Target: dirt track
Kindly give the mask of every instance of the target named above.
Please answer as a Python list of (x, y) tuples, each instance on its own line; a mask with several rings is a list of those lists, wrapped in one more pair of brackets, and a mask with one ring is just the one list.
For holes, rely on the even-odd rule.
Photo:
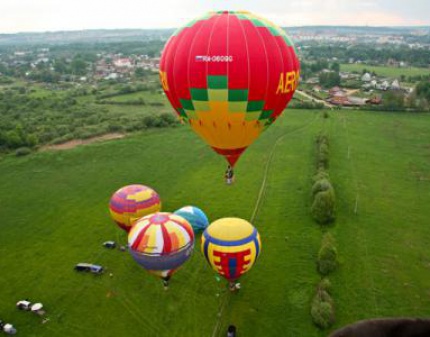
[(42, 151), (49, 150), (66, 150), (71, 149), (77, 146), (82, 145), (90, 144), (96, 142), (123, 138), (126, 135), (117, 133), (110, 133), (112, 134), (108, 134), (101, 136), (95, 137), (83, 140), (73, 140), (60, 144), (43, 146), (40, 150)]

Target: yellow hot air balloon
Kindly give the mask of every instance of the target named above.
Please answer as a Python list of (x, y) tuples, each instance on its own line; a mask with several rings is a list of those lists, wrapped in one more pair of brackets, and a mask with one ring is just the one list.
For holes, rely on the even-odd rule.
[(214, 270), (231, 282), (235, 281), (243, 274), (250, 270), (255, 263), (261, 251), (261, 243), (260, 236), (256, 228), (245, 220), (238, 218), (223, 218), (212, 223), (204, 232), (202, 236), (201, 249), (207, 260)]

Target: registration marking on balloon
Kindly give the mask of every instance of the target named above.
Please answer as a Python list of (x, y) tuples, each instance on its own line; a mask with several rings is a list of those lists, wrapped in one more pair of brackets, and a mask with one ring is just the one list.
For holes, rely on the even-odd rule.
[(195, 61), (198, 62), (233, 62), (233, 56), (229, 55), (212, 55), (214, 56), (206, 55), (199, 55), (195, 56)]

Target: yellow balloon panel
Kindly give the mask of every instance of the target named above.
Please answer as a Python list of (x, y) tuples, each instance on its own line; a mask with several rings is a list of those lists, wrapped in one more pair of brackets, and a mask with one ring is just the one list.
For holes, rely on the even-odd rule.
[(234, 275), (234, 280), (251, 269), (257, 258), (257, 249), (254, 241), (238, 247), (232, 247), (209, 244), (207, 249), (208, 261), (214, 270), (225, 277), (229, 279)]
[(257, 230), (248, 222), (242, 219), (236, 218), (225, 218), (213, 222), (205, 231), (202, 236), (201, 249), (207, 260), (214, 270), (227, 279), (231, 281), (236, 280), (243, 274), (250, 270), (255, 263), (258, 256), (261, 250), (261, 244), (260, 237)]
[(238, 149), (245, 148), (252, 144), (257, 139), (264, 129), (264, 125), (257, 121), (245, 121), (242, 114), (230, 114), (233, 118), (231, 117), (222, 121), (206, 116), (207, 112), (205, 112), (199, 115), (200, 121), (190, 120), (190, 124), (193, 130), (209, 144), (213, 148), (230, 150), (231, 149)]

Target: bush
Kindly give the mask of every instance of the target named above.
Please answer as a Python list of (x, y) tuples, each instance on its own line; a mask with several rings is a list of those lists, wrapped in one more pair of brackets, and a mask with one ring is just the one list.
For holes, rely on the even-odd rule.
[(163, 106), (165, 105), (161, 102), (150, 102), (149, 105), (154, 107), (158, 107)]
[(312, 302), (311, 309), (311, 314), (314, 324), (320, 328), (325, 329), (331, 326), (335, 322), (334, 305), (333, 300), (327, 292), (323, 290), (318, 290)]
[(329, 146), (328, 137), (326, 134), (322, 133), (317, 136), (316, 142), (317, 146), (317, 167), (320, 168), (326, 169), (328, 168), (329, 160)]
[(335, 196), (333, 188), (327, 190), (316, 193), (311, 209), (311, 213), (314, 218), (318, 223), (323, 224), (327, 224), (332, 222), (335, 218), (334, 210), (335, 208)]
[(178, 124), (178, 120), (177, 119), (173, 114), (169, 113), (163, 113), (159, 115), (149, 115), (144, 117), (142, 121), (143, 127), (146, 128), (158, 128), (165, 127)]
[(318, 290), (324, 291), (330, 294), (331, 284), (330, 280), (328, 278), (324, 278), (319, 282), (318, 286)]
[(177, 117), (171, 113), (162, 113), (159, 117), (169, 125), (174, 125), (179, 123)]
[(329, 164), (329, 152), (328, 145), (324, 142), (325, 143), (321, 143), (319, 146), (317, 157), (317, 167), (328, 168)]
[(148, 115), (144, 117), (142, 123), (143, 121), (143, 125), (147, 128), (150, 128), (155, 127), (157, 122), (156, 121), (157, 117), (152, 115)]
[(31, 149), (27, 147), (22, 147), (18, 148), (15, 152), (15, 154), (17, 157), (29, 155), (31, 153)]
[(318, 147), (322, 144), (326, 144), (327, 146), (329, 145), (328, 136), (328, 135), (324, 133), (320, 133), (317, 137), (316, 144), (317, 142)]
[(327, 275), (336, 270), (337, 266), (337, 251), (333, 237), (328, 233), (324, 235), (320, 249), (318, 255), (317, 267), (320, 274), (323, 275)]
[(322, 167), (319, 167), (317, 173), (313, 176), (313, 180), (314, 184), (318, 181), (324, 179), (328, 180), (329, 179), (329, 175), (327, 171)]
[(315, 182), (312, 188), (312, 196), (314, 196), (315, 197), (317, 193), (326, 191), (332, 189), (334, 189), (333, 188), (330, 182), (327, 178), (323, 178)]
[(123, 126), (114, 122), (110, 122), (108, 125), (108, 131), (111, 132), (119, 132), (123, 131)]

